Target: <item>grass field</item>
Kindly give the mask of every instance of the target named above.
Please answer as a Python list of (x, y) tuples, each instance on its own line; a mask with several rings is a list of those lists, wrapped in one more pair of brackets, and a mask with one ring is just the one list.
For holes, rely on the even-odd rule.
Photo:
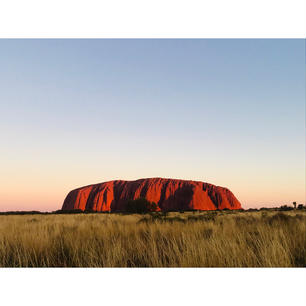
[(271, 211), (243, 212), (222, 211), (218, 212), (194, 212), (142, 215), (99, 214), (31, 215), (0, 215), (0, 267), (7, 267), (306, 267), (306, 210), (294, 210), (286, 212)]

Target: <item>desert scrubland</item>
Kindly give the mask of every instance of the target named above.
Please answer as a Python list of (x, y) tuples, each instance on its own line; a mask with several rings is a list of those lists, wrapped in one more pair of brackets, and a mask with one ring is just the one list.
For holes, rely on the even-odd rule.
[(306, 267), (306, 210), (276, 211), (269, 210), (252, 212), (242, 211), (227, 211), (180, 212), (140, 214), (91, 213), (85, 214), (64, 214), (0, 215), (0, 267), (7, 267)]

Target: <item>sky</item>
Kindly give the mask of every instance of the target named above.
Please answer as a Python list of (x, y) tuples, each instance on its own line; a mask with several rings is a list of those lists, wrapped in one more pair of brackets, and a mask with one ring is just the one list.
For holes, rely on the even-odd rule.
[(0, 42), (0, 187), (0, 211), (19, 210), (53, 211), (61, 208), (65, 197), (70, 190), (86, 185), (117, 179), (130, 180), (141, 178), (160, 177), (198, 180), (229, 188), (245, 208), (256, 207), (272, 207), (296, 202), (305, 204), (305, 40), (249, 39), (149, 40), (110, 40), (106, 39), (96, 40), (2, 40)]

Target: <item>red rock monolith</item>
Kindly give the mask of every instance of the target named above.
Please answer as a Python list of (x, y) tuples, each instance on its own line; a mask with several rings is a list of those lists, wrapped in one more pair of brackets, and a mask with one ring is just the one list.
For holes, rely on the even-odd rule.
[(116, 180), (87, 186), (70, 191), (63, 203), (62, 210), (75, 210), (73, 209), (100, 211), (124, 212), (128, 201), (140, 198), (146, 198), (148, 201), (157, 203), (159, 210), (164, 211), (199, 210), (233, 209), (241, 209), (241, 204), (229, 189), (198, 181), (158, 178), (149, 178), (130, 181)]

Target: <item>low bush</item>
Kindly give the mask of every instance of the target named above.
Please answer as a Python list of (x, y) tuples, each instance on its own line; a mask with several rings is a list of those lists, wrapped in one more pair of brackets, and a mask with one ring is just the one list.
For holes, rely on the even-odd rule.
[(286, 205), (282, 205), (284, 206), (281, 206), (279, 210), (284, 211), (289, 211), (295, 209), (292, 207), (290, 207)]
[(71, 210), (59, 210), (52, 212), (55, 214), (75, 214), (84, 213), (84, 211), (80, 209), (75, 209)]
[(130, 213), (139, 213), (141, 214), (145, 213), (154, 212), (158, 211), (158, 206), (156, 203), (152, 202), (149, 201), (144, 198), (139, 198), (137, 199), (128, 201), (126, 207), (126, 211)]

